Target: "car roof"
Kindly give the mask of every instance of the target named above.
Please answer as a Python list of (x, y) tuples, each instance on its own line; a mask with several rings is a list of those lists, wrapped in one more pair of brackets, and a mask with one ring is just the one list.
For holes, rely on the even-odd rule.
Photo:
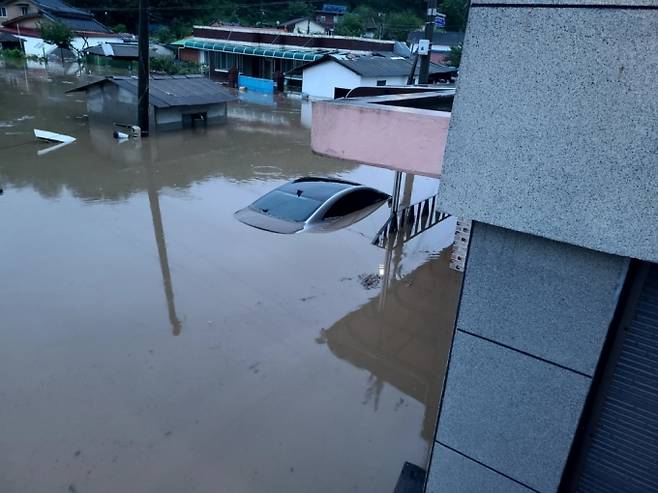
[(277, 190), (287, 193), (297, 195), (323, 203), (341, 191), (358, 186), (358, 184), (344, 180), (316, 178), (307, 177), (298, 179), (280, 186)]

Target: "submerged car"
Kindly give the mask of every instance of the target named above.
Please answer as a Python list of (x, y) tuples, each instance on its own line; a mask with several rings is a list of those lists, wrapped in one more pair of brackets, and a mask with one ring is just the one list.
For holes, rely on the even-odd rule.
[(390, 199), (389, 195), (378, 190), (352, 182), (337, 179), (304, 177), (285, 184), (264, 195), (247, 207), (236, 212), (235, 217), (240, 221), (250, 226), (276, 233), (290, 234), (302, 231), (317, 232), (334, 231), (348, 226), (366, 217)]

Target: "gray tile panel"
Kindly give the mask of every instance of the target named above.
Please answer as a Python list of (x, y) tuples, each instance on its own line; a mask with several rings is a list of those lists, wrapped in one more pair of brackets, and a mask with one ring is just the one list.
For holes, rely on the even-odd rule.
[(428, 474), (426, 493), (532, 493), (532, 490), (469, 459), (436, 442)]
[(458, 331), (455, 337), (437, 434), (438, 441), (481, 463), (538, 491), (553, 492), (557, 489), (581, 411), (590, 385), (591, 379), (485, 340)]
[(457, 328), (470, 332), (591, 376), (594, 372), (610, 323), (617, 305), (629, 262), (627, 258), (610, 255), (476, 222), (473, 230)]
[(439, 206), (451, 214), (618, 255), (658, 261), (658, 117), (658, 10), (599, 8), (553, 8), (473, 7), (470, 12), (459, 79), (445, 155)]

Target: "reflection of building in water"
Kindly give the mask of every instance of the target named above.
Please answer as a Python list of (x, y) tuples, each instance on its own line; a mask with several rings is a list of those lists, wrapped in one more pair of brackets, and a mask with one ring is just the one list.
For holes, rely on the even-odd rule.
[[(48, 164), (34, 158), (35, 149), (30, 147), (18, 148), (4, 152), (5, 164), (0, 170), (0, 176), (7, 186), (31, 186), (44, 196), (56, 196), (66, 189), (82, 200), (124, 200), (135, 194), (145, 192), (149, 187), (143, 165), (148, 153), (152, 154), (157, 171), (153, 178), (157, 190), (168, 187), (180, 190), (212, 178), (220, 178), (230, 181), (247, 181), (263, 177), (263, 170), (268, 170), (268, 178), (286, 180), (309, 175), (322, 168), (328, 176), (353, 170), (357, 165), (348, 161), (325, 159), (312, 154), (303, 138), (305, 130), (298, 126), (291, 126), (286, 123), (276, 127), (280, 132), (272, 133), (273, 126), (265, 123), (251, 122), (247, 125), (236, 122), (197, 131), (168, 132), (152, 136), (140, 142), (130, 141), (119, 143), (112, 138), (113, 126), (90, 118), (88, 134), (80, 128), (86, 121), (66, 117), (59, 104), (46, 107), (52, 113), (50, 117), (42, 115), (46, 110), (35, 107), (29, 118), (43, 120), (48, 128), (54, 113), (58, 121), (58, 130), (62, 133), (79, 137), (74, 147), (62, 149), (47, 156)], [(42, 90), (38, 84), (30, 84), (37, 91)], [(33, 140), (30, 127), (27, 139)], [(32, 120), (18, 123), (27, 126)]]
[(435, 259), (428, 261), (401, 280), (392, 279), (387, 289), (386, 302), (382, 304), (377, 297), (343, 318), (327, 329), (322, 331), (319, 341), (327, 344), (332, 353), (358, 367), (368, 370), (372, 374), (364, 399), (376, 408), (384, 383), (388, 383), (426, 406), (421, 436), (428, 442), (432, 439), (442, 381), (441, 376), (447, 361), (462, 274), (449, 269), (450, 252), (447, 248)]
[(300, 121), (303, 127), (310, 129), (312, 124), (312, 105), (310, 101), (306, 100), (301, 102), (301, 112)]

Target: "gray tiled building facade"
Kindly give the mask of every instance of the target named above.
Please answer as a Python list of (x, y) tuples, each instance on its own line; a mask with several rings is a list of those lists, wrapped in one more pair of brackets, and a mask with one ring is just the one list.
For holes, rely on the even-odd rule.
[(440, 195), (441, 210), (474, 220), (469, 254), (426, 487), (431, 493), (598, 491), (658, 491), (658, 396), (658, 184), (658, 3), (653, 0), (478, 0), (471, 4), (458, 89), (452, 115)]

